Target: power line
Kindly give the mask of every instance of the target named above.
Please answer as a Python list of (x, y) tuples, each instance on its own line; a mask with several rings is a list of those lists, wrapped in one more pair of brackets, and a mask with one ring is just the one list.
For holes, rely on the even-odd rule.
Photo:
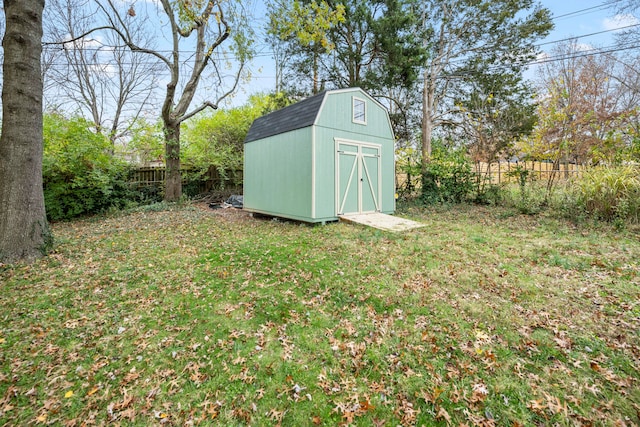
[[(568, 54), (561, 54), (533, 60), (516, 66), (517, 67), (533, 66), (547, 63), (556, 62), (583, 57), (592, 56), (603, 54), (614, 53), (640, 48), (640, 45), (635, 42), (625, 44), (605, 46), (605, 47), (579, 51)], [(512, 65), (506, 64), (496, 64), (488, 67), (488, 71), (495, 71), (512, 67)], [(448, 77), (464, 77), (475, 74), (479, 74), (472, 71), (461, 74), (449, 74)], [(47, 64), (54, 67), (60, 67), (67, 66), (69, 63), (57, 62), (52, 62)], [(109, 64), (94, 62), (92, 63), (86, 63), (87, 66), (103, 66)], [(267, 76), (252, 76), (252, 78), (276, 78)], [(121, 62), (120, 65), (133, 65), (133, 63)], [(235, 59), (231, 57), (226, 57), (226, 59)], [(147, 63), (148, 66), (156, 63)], [(263, 54), (260, 56), (268, 56), (268, 54)]]
[(581, 35), (568, 37), (563, 39), (552, 41), (545, 42), (533, 45), (536, 47), (539, 47), (545, 45), (559, 43), (572, 40), (603, 34), (611, 32), (619, 31), (636, 27), (640, 26), (640, 23), (636, 24), (633, 24), (613, 29), (610, 29)]
[[(549, 56), (542, 59), (537, 59), (521, 65), (523, 66), (539, 65), (546, 63), (588, 56), (609, 53), (614, 53), (639, 48), (640, 46), (636, 44), (609, 46), (597, 49), (583, 50), (574, 54), (566, 55)], [(533, 47), (539, 47), (563, 42), (632, 28), (639, 27), (640, 23), (628, 25), (623, 27), (595, 32), (569, 37), (562, 39), (534, 44)], [(580, 16), (600, 10), (604, 10), (621, 1), (619, 0), (610, 0), (594, 6), (552, 17), (553, 20), (575, 16)], [(103, 45), (99, 46), (91, 47), (84, 47), (83, 50), (94, 51), (99, 51), (104, 50), (107, 54), (110, 49), (124, 48), (127, 46), (121, 45)], [(228, 61), (237, 59), (229, 52), (220, 52), (219, 59)], [(273, 51), (263, 51), (252, 56), (254, 58), (262, 58), (271, 56), (275, 53)], [(65, 62), (54, 61), (47, 64), (54, 67), (62, 67), (69, 64)], [(510, 64), (497, 64), (489, 68), (496, 70), (510, 67)], [(89, 66), (103, 66), (108, 64), (96, 61), (90, 61), (85, 64)], [(62, 46), (57, 47), (48, 45), (43, 47), (46, 50), (60, 50), (65, 48)], [(134, 64), (146, 63), (149, 66), (157, 62), (151, 62), (139, 61)], [(173, 50), (156, 50), (160, 53), (171, 53)], [(194, 53), (194, 51), (186, 50), (182, 50), (181, 53), (185, 54)], [(133, 65), (134, 62), (120, 62), (121, 65)]]
[[(539, 47), (551, 44), (555, 44), (571, 40), (589, 37), (632, 28), (640, 26), (640, 24), (633, 24), (622, 27), (611, 29), (569, 37), (562, 39), (534, 44), (533, 47)], [(552, 17), (553, 20), (575, 16), (579, 16), (600, 10), (604, 10), (609, 8), (613, 5), (620, 2), (622, 0), (609, 0), (598, 5), (582, 9)], [(101, 46), (91, 47), (83, 47), (82, 49), (88, 51), (96, 51), (127, 48), (125, 45), (113, 45), (101, 44)], [(48, 44), (43, 46), (43, 50), (58, 50), (67, 49), (63, 46), (68, 43), (75, 43), (71, 41), (67, 42), (62, 41), (59, 46)], [(264, 51), (261, 53), (255, 54), (254, 58), (273, 56), (274, 52), (270, 51)], [(174, 50), (164, 49), (154, 50), (161, 54), (171, 54)], [(181, 50), (180, 52), (185, 54), (194, 53), (196, 51), (188, 50)], [(233, 59), (235, 58), (224, 55), (225, 60)], [(102, 65), (98, 63), (96, 65)]]
[[(640, 48), (640, 44), (634, 42), (616, 46), (609, 46), (602, 48), (594, 48), (589, 50), (572, 52), (551, 56), (544, 58), (540, 58), (524, 63), (515, 66), (517, 68), (521, 68), (529, 66), (541, 65), (547, 63), (558, 62), (585, 57), (592, 56), (601, 55), (620, 52), (628, 50)], [(463, 78), (473, 76), (478, 76), (484, 73), (480, 71), (469, 70), (465, 71), (454, 72), (446, 75), (447, 78)], [(504, 64), (495, 64), (487, 67), (483, 70), (490, 72), (493, 72), (515, 67), (506, 63)]]
[(551, 62), (557, 62), (569, 59), (573, 59), (590, 56), (600, 55), (610, 53), (614, 53), (640, 48), (640, 44), (634, 42), (625, 45), (611, 46), (596, 49), (596, 48), (588, 50), (576, 52), (564, 55), (557, 55), (552, 57), (537, 59), (527, 64), (528, 65), (538, 65)]
[(590, 13), (601, 10), (605, 10), (609, 8), (613, 5), (620, 2), (620, 0), (611, 0), (602, 3), (598, 5), (587, 8), (582, 9), (564, 14), (563, 15), (553, 16), (551, 20), (558, 20), (558, 19), (584, 15)]
[[(616, 31), (638, 27), (640, 27), (640, 23), (626, 26), (615, 29), (605, 30), (598, 32), (591, 33), (568, 37), (563, 39), (534, 44), (533, 47), (539, 47), (551, 44), (556, 44), (564, 42), (606, 33)], [(122, 61), (118, 64), (125, 65), (144, 64), (151, 65), (161, 62), (159, 61), (152, 62), (150, 61), (144, 61), (130, 62)], [(272, 56), (275, 53), (271, 51), (264, 51), (253, 55), (253, 58), (263, 58)], [(102, 48), (83, 48), (83, 50), (96, 51), (102, 50), (104, 47), (106, 55), (110, 52), (107, 48), (121, 47), (123, 46), (105, 46)], [(223, 60), (233, 60), (237, 58), (228, 52), (222, 52), (220, 58)], [(98, 66), (109, 65), (103, 62), (94, 61), (90, 61), (85, 64), (91, 66)], [(66, 62), (61, 62), (55, 61), (47, 64), (57, 66), (63, 66), (69, 64)], [(181, 51), (181, 53), (189, 54), (190, 53), (194, 53), (194, 51)], [(633, 46), (631, 47), (627, 47), (620, 50), (628, 50), (638, 46)], [(172, 52), (170, 51), (158, 51), (161, 52)]]

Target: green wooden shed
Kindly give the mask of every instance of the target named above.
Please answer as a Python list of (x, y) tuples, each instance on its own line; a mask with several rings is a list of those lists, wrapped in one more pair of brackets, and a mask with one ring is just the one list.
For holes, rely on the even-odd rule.
[(374, 212), (393, 213), (395, 209), (395, 185), (394, 136), (387, 110), (359, 87), (324, 92), (254, 120), (246, 137), (244, 147), (244, 210), (314, 223), (338, 220), (340, 215)]

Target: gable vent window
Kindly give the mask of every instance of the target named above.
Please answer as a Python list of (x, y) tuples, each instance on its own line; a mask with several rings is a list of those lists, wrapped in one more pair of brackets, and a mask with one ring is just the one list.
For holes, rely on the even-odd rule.
[(353, 122), (360, 124), (366, 124), (366, 103), (364, 100), (353, 97)]

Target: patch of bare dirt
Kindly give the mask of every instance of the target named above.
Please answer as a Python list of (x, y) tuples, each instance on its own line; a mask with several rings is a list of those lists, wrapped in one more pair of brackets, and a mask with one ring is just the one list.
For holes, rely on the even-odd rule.
[(243, 210), (231, 207), (225, 208), (210, 208), (208, 203), (197, 203), (193, 205), (199, 209), (210, 214), (223, 219), (227, 221), (234, 222), (239, 222), (246, 221), (251, 219), (250, 213)]

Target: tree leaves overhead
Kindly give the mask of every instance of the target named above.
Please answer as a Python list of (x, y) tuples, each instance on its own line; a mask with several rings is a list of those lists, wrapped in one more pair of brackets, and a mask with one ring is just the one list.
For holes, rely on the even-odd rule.
[[(531, 104), (522, 81), (522, 67), (538, 54), (534, 42), (548, 34), (552, 26), (549, 11), (533, 0), (456, 0), (452, 1), (438, 0), (421, 1), (411, 0), (334, 0), (328, 3), (332, 8), (343, 7), (345, 18), (323, 28), (332, 48), (331, 53), (293, 48), (295, 44), (306, 41), (302, 36), (288, 39), (286, 46), (289, 57), (283, 62), (288, 84), (301, 92), (309, 92), (310, 78), (313, 74), (313, 92), (324, 88), (363, 87), (373, 95), (388, 102), (398, 132), (405, 144), (412, 140), (411, 133), (418, 135), (417, 128), (422, 121), (423, 164), (428, 160), (432, 134), (469, 124), (467, 120), (479, 93), (494, 95), (495, 101), (492, 106), (500, 105), (501, 118), (496, 115), (496, 109), (484, 118), (493, 117), (493, 123), (483, 122), (480, 126), (490, 126), (493, 130), (482, 131), (485, 135), (496, 132), (501, 119), (515, 114), (515, 118), (502, 128), (501, 146), (508, 144), (510, 136), (517, 136), (531, 127), (531, 122), (522, 120), (531, 113)], [(276, 7), (271, 12), (271, 27), (286, 20), (283, 10)], [(474, 138), (463, 142), (477, 145), (479, 132), (461, 132), (457, 130), (452, 135)], [(420, 109), (421, 103), (423, 111), (420, 118), (413, 117), (411, 112)], [(423, 85), (422, 100), (416, 99), (419, 84)], [(495, 149), (484, 156), (493, 157), (502, 149)]]
[(532, 90), (524, 84), (518, 74), (496, 72), (480, 76), (465, 86), (459, 95), (456, 105), (459, 112), (463, 115), (460, 128), (463, 136), (467, 141), (467, 146), (472, 161), (490, 163), (511, 155), (513, 143), (519, 138), (530, 133), (536, 121), (534, 98)]
[(400, 86), (404, 88), (412, 88), (418, 77), (420, 68), (426, 59), (427, 54), (424, 48), (423, 35), (420, 31), (420, 15), (417, 3), (398, 0), (380, 0), (379, 3), (383, 5), (384, 9), (380, 16), (372, 22), (372, 29), (375, 36), (375, 45), (380, 58), (376, 71), (370, 70), (366, 77), (368, 86), (376, 87), (374, 82), (378, 81), (378, 86), (382, 84), (387, 87)]
[[(307, 92), (317, 93), (320, 89), (321, 85), (319, 73), (320, 63), (320, 57), (327, 54), (333, 50), (335, 46), (329, 36), (329, 30), (339, 22), (345, 20), (344, 7), (333, 8), (324, 0), (317, 4), (316, 0), (309, 2), (301, 1), (273, 3), (269, 4), (269, 21), (267, 32), (272, 38), (271, 44), (276, 52), (276, 68), (283, 69), (286, 65), (296, 70), (297, 74), (312, 75), (311, 89)], [(281, 90), (281, 81), (276, 81), (276, 92)]]
[(325, 52), (329, 52), (335, 48), (334, 44), (329, 38), (328, 34), (330, 29), (340, 22), (344, 22), (345, 18), (344, 14), (345, 10), (343, 5), (338, 5), (334, 10), (325, 0), (318, 3), (314, 0), (306, 4), (300, 1), (294, 1), (283, 13), (278, 20), (272, 14), (273, 30), (280, 38), (285, 40), (294, 38), (302, 45), (308, 47), (321, 47)]
[(534, 42), (548, 34), (553, 26), (549, 11), (532, 0), (431, 0), (426, 3), (423, 18), (424, 31), (427, 36), (424, 40), (428, 53), (423, 72), (422, 157), (423, 169), (429, 161), (432, 135), (444, 126), (458, 126), (466, 112), (457, 108), (454, 100), (459, 101), (471, 92), (468, 87), (483, 85), (482, 80), (492, 80), (494, 85), (500, 83), (504, 88), (495, 87), (492, 92), (505, 93), (521, 85), (523, 65), (535, 57), (537, 51)]
[[(339, 0), (324, 3), (328, 9), (320, 8), (313, 2), (294, 2), (292, 6), (273, 5), (270, 14), (270, 34), (280, 35), (280, 40), (286, 40), (286, 49), (293, 58), (289, 60), (288, 72), (293, 78), (292, 82), (297, 92), (308, 90), (308, 77), (312, 72), (321, 83), (313, 88), (316, 92), (320, 87), (337, 88), (360, 86), (374, 92), (385, 92), (384, 87), (412, 84), (416, 77), (416, 67), (422, 63), (422, 53), (416, 9), (413, 1), (401, 0)], [(300, 20), (288, 17), (297, 8), (303, 11), (315, 10), (312, 31), (295, 32)], [(301, 49), (302, 45), (310, 47), (311, 33), (315, 38), (315, 43), (320, 45), (321, 50)], [(330, 22), (325, 17), (331, 9), (337, 18)], [(305, 19), (309, 19), (309, 13), (297, 13)]]

